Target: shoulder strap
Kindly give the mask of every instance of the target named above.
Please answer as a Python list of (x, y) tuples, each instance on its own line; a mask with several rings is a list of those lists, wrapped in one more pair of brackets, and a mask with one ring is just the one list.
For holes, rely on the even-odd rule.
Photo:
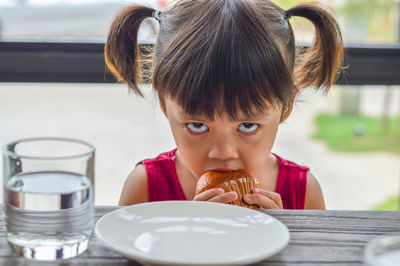
[(139, 164), (143, 163), (145, 167), (146, 172), (148, 181), (148, 192), (149, 202), (155, 201), (176, 200), (186, 200), (186, 197), (183, 191), (176, 173), (175, 162), (175, 157), (176, 149), (169, 152), (163, 153), (156, 157), (157, 158), (142, 160)]
[(280, 194), (281, 196), (284, 209), (304, 209), (305, 203), (306, 190), (307, 182), (307, 177), (309, 169), (308, 167), (298, 165), (290, 161), (285, 160), (275, 154), (277, 158), (279, 163), (279, 171), (276, 189), (276, 192)]

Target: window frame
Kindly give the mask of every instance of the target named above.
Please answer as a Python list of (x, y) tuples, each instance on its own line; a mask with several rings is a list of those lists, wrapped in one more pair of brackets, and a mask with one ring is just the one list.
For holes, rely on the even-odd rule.
[[(52, 82), (75, 83), (112, 83), (117, 81), (106, 68), (104, 57), (104, 43), (52, 42), (4, 41), (0, 43), (0, 82)], [(345, 56), (343, 64), (346, 68), (341, 74), (336, 82), (337, 84), (358, 85), (400, 85), (400, 43), (391, 45), (347, 45), (345, 48)], [(140, 47), (152, 46), (153, 44), (142, 43)]]

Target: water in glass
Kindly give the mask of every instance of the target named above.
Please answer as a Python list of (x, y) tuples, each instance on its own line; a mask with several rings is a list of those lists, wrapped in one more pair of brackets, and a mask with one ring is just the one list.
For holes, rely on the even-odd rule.
[(3, 151), (4, 159), (4, 170), (5, 236), (11, 247), (19, 254), (31, 259), (44, 260), (67, 259), (80, 254), (86, 250), (94, 227), (94, 194), (93, 190), (94, 172), (94, 148), (89, 144), (76, 140), (52, 138), (40, 138), (19, 141), (6, 145)]

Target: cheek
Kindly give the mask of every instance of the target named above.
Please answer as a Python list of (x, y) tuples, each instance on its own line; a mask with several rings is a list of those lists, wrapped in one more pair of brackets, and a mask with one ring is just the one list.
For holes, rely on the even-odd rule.
[(207, 156), (207, 148), (203, 141), (198, 138), (195, 139), (187, 134), (186, 129), (181, 126), (173, 125), (171, 124), (172, 133), (177, 147), (179, 151), (180, 157), (181, 159), (193, 174), (197, 176), (201, 175), (204, 169), (205, 161), (204, 161)]
[(267, 129), (263, 129), (260, 135), (250, 141), (242, 144), (243, 149), (242, 152), (242, 158), (247, 169), (255, 169), (259, 168), (263, 164), (264, 164), (267, 158), (268, 158), (273, 146), (277, 132), (278, 127), (278, 123), (270, 125)]
[(190, 136), (186, 131), (186, 129), (182, 126), (178, 126), (180, 127), (174, 127), (172, 130), (173, 136), (176, 144), (179, 149), (179, 150), (184, 151), (184, 150), (189, 151), (186, 153), (192, 153), (190, 152), (196, 153), (196, 149), (199, 153), (203, 148), (204, 150), (204, 142), (201, 138), (197, 137)]
[(177, 149), (178, 148), (181, 160), (183, 161), (185, 165), (195, 177), (200, 177), (203, 172), (204, 172), (206, 163), (207, 161), (207, 151), (203, 148), (205, 147), (201, 147), (197, 144), (189, 141), (190, 142), (185, 142), (178, 144), (177, 145)]
[(243, 149), (241, 153), (241, 157), (243, 161), (245, 168), (249, 170), (252, 169), (256, 169), (260, 167), (265, 161), (268, 156), (270, 150), (270, 146), (269, 141), (265, 140), (267, 139), (262, 139), (262, 140), (252, 143), (247, 143), (247, 145)]

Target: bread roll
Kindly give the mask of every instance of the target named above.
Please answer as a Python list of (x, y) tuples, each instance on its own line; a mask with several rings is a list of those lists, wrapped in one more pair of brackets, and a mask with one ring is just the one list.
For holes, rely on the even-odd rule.
[(234, 201), (229, 204), (255, 209), (259, 208), (256, 204), (250, 205), (244, 202), (243, 197), (247, 194), (251, 194), (254, 188), (258, 188), (260, 187), (258, 179), (250, 176), (246, 171), (242, 170), (237, 171), (227, 172), (206, 171), (199, 179), (196, 186), (196, 195), (197, 195), (209, 189), (214, 188), (223, 188), (225, 192), (235, 191), (238, 195), (238, 198)]

